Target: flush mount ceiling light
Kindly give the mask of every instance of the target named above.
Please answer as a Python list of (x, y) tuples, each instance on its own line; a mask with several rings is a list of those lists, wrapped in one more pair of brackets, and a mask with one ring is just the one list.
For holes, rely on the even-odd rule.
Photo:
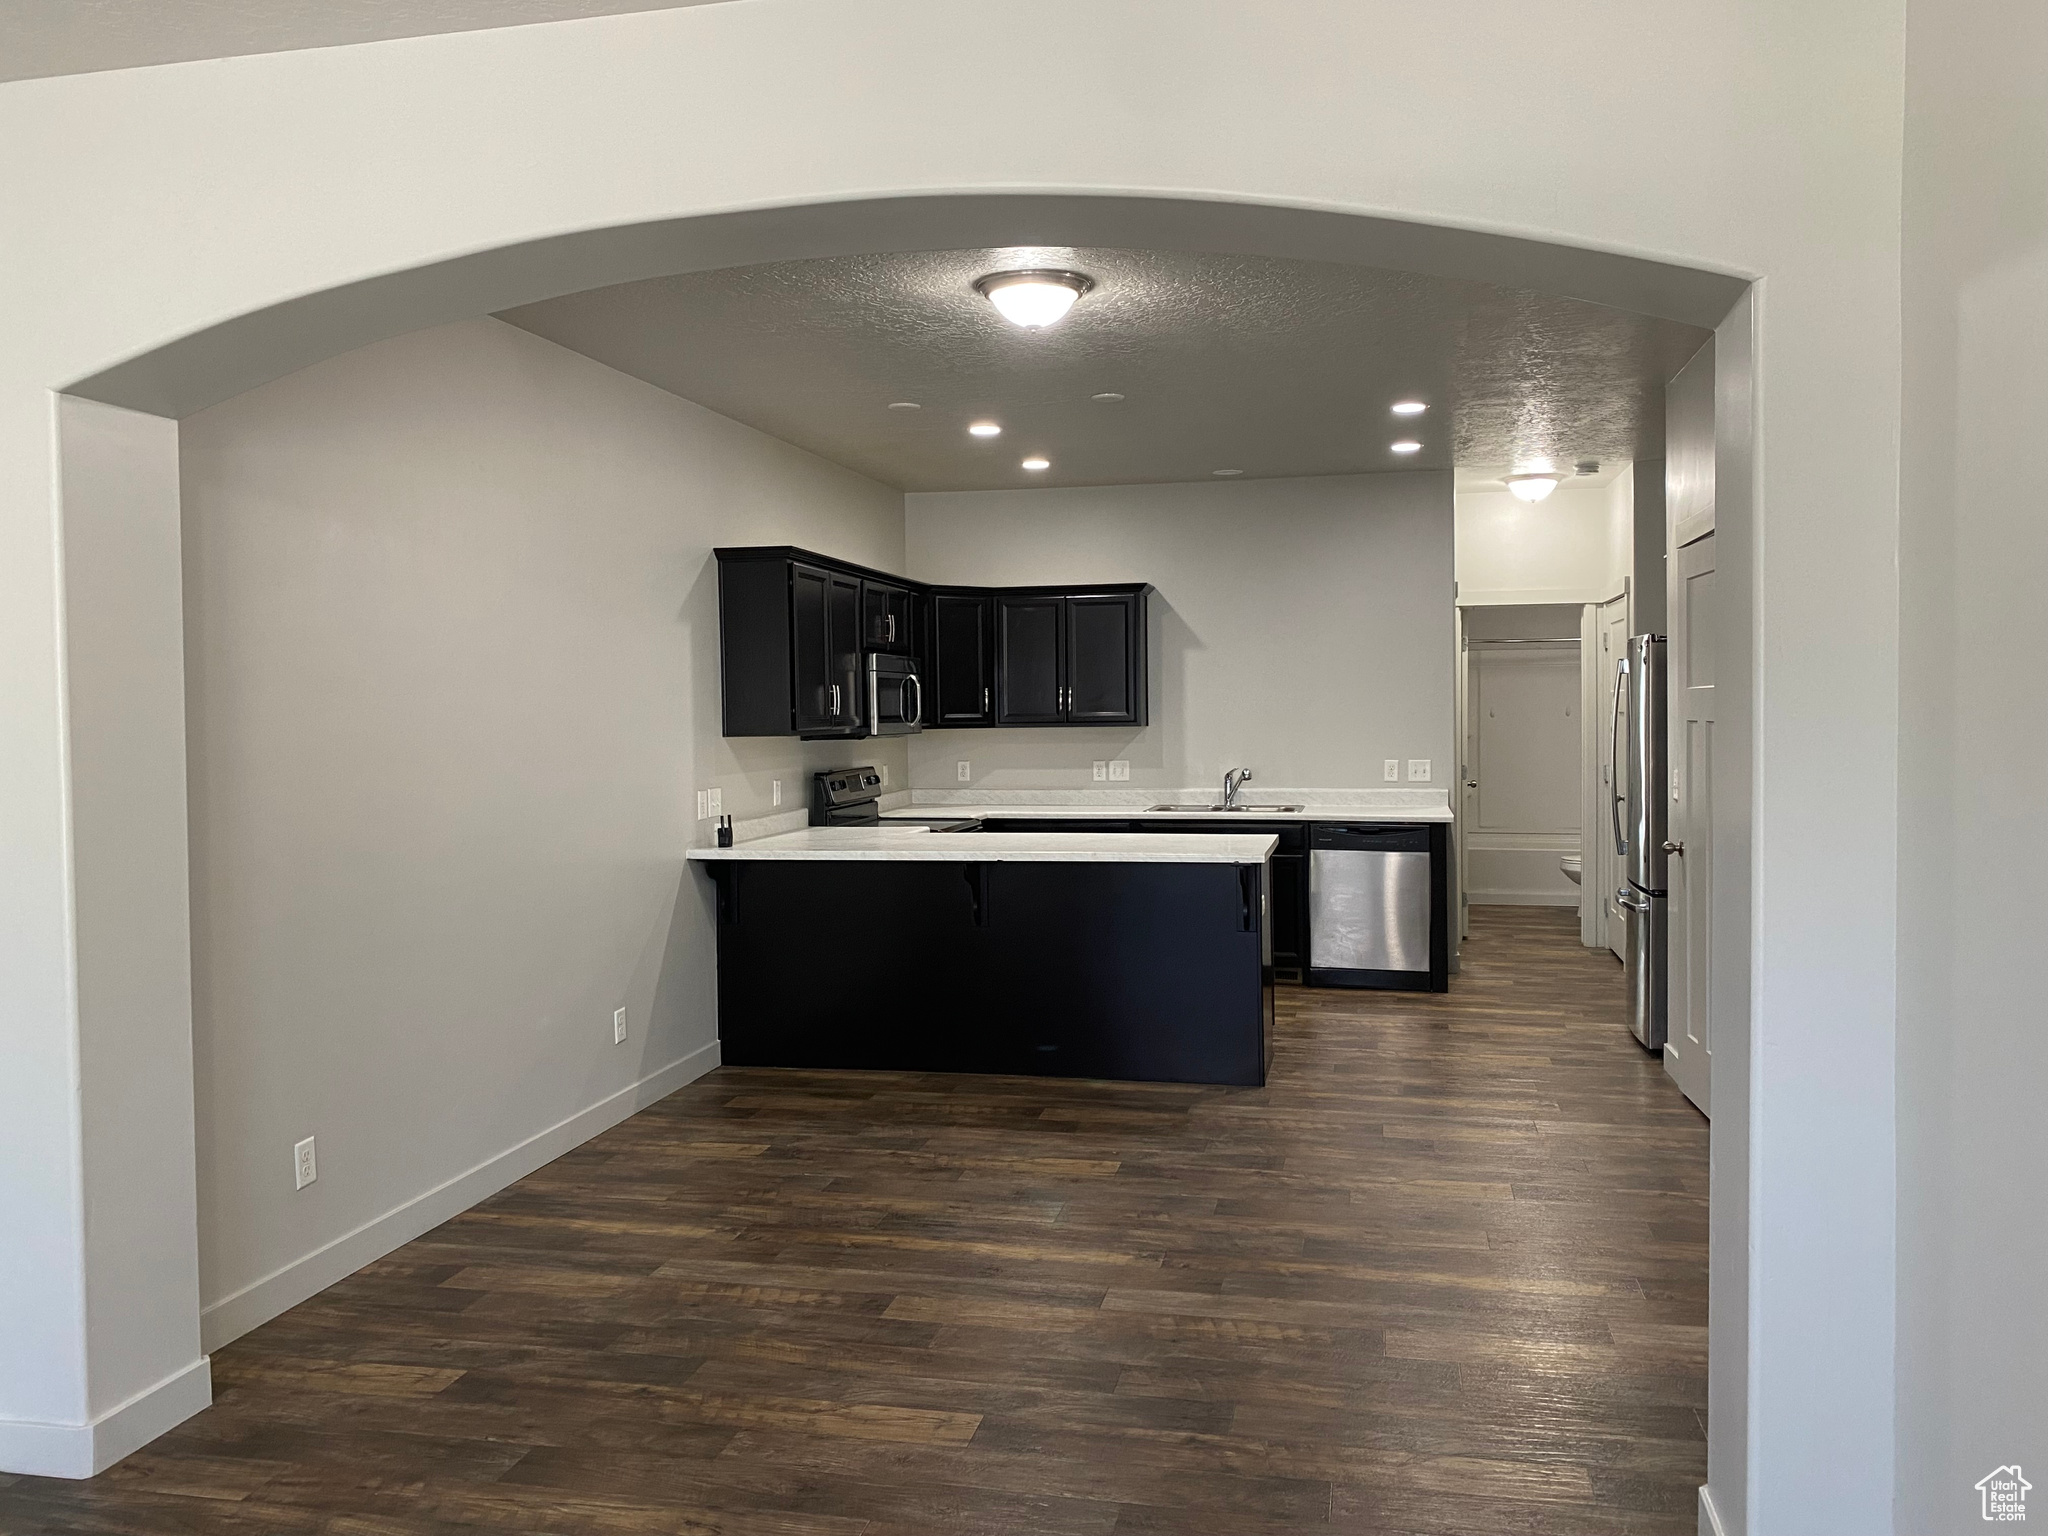
[(1390, 451), (1399, 454), (1412, 454), (1421, 450), (1422, 444), (1418, 441), (1410, 439), (1397, 441), (1390, 444)]
[(973, 285), (1011, 323), (1025, 329), (1049, 328), (1064, 318), (1079, 298), (1092, 289), (1093, 281), (1083, 274), (1056, 270), (1024, 270), (988, 274)]
[(1116, 402), (1125, 399), (1125, 395), (1119, 392), (1109, 391), (1094, 393), (1090, 399), (1099, 402)]
[(972, 422), (967, 429), (970, 435), (980, 438), (992, 438), (1001, 434), (1002, 429), (998, 423), (986, 420)]
[(1234, 477), (1242, 475), (1243, 471), (1238, 468), (1218, 468), (1211, 471), (1213, 477)]
[(1042, 456), (1032, 456), (1021, 461), (1021, 467), (1025, 470), (1034, 472), (1047, 470), (1050, 466), (1050, 460)]
[(1504, 480), (1511, 494), (1526, 502), (1539, 502), (1548, 496), (1557, 488), (1562, 476), (1554, 472), (1528, 472), (1508, 475)]
[(1391, 407), (1392, 413), (1401, 416), (1414, 416), (1425, 412), (1428, 408), (1425, 402), (1410, 400), (1396, 402)]
[(915, 411), (921, 409), (920, 402), (902, 400), (889, 403), (887, 408), (893, 411)]

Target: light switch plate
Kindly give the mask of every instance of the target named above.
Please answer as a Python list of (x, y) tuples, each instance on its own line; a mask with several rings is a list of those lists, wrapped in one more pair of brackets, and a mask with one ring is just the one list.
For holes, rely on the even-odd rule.
[(1108, 776), (1111, 781), (1128, 781), (1130, 777), (1130, 764), (1128, 760), (1112, 760), (1109, 764)]
[(1431, 777), (1431, 760), (1423, 759), (1410, 759), (1408, 763), (1408, 779), (1412, 782), (1428, 782)]
[(956, 766), (956, 777), (959, 782), (968, 782), (970, 778), (970, 763), (966, 761), (957, 761)]
[(701, 821), (709, 818), (710, 814), (708, 792), (700, 790), (696, 792), (696, 819)]
[(1383, 779), (1388, 782), (1398, 782), (1400, 778), (1400, 761), (1396, 759), (1386, 759), (1383, 766)]
[(1094, 760), (1092, 764), (1092, 780), (1099, 782), (1106, 782), (1108, 775), (1108, 768), (1106, 760)]
[(771, 782), (772, 798), (772, 805), (779, 807), (782, 803), (782, 783), (779, 779)]

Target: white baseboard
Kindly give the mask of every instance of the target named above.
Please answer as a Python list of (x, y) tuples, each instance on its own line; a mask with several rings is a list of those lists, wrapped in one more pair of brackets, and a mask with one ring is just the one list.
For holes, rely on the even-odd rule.
[(1729, 1532), (1722, 1522), (1709, 1486), (1702, 1484), (1699, 1490), (1698, 1536), (1729, 1536)]
[(720, 1046), (715, 1040), (675, 1062), (202, 1309), (201, 1348), (211, 1352), (341, 1280), (719, 1066)]
[(1577, 908), (1580, 904), (1580, 896), (1577, 887), (1566, 891), (1471, 890), (1466, 894), (1470, 906), (1498, 905), (1547, 906)]
[(88, 1423), (74, 1425), (0, 1420), (0, 1472), (71, 1479), (90, 1478), (205, 1408), (211, 1403), (210, 1362), (203, 1356)]

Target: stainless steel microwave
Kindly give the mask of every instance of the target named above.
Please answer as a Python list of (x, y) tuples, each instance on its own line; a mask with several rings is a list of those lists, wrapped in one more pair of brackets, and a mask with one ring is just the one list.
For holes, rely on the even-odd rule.
[(906, 656), (872, 653), (867, 658), (867, 716), (871, 735), (887, 736), (917, 733), (922, 729), (922, 687), (915, 659)]

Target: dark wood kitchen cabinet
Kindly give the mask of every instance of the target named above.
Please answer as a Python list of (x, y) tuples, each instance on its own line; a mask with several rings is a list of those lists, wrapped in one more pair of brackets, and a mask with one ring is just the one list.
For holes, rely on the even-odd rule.
[(1013, 590), (997, 594), (996, 696), (998, 725), (1076, 724), (1141, 726), (1147, 723), (1145, 587), (1129, 587), (1079, 593)]
[(929, 597), (930, 627), (928, 658), (935, 706), (931, 724), (942, 727), (986, 726), (994, 723), (994, 595), (988, 592), (954, 592), (938, 590)]
[(1067, 659), (1066, 719), (1075, 724), (1144, 724), (1144, 598), (1141, 591), (1066, 597), (1064, 648)]
[(793, 608), (793, 719), (799, 735), (832, 735), (853, 732), (861, 723), (859, 616), (862, 584), (855, 578), (816, 567), (792, 563), (790, 568)]
[(722, 730), (726, 736), (793, 735), (808, 737), (854, 736), (864, 733), (862, 678), (862, 572), (817, 562), (796, 549), (718, 551)]
[(914, 654), (916, 650), (915, 605), (914, 595), (908, 587), (867, 580), (862, 582), (862, 645), (865, 650), (890, 654)]
[(1005, 593), (996, 598), (996, 722), (1002, 725), (1058, 724), (1065, 718), (1066, 656), (1063, 598)]
[(1047, 725), (1146, 725), (1147, 721), (1147, 585), (937, 589), (790, 546), (714, 550), (718, 562), (723, 733), (728, 736), (793, 735), (812, 738), (864, 736), (866, 657), (878, 653), (915, 657), (925, 686), (927, 728)]

